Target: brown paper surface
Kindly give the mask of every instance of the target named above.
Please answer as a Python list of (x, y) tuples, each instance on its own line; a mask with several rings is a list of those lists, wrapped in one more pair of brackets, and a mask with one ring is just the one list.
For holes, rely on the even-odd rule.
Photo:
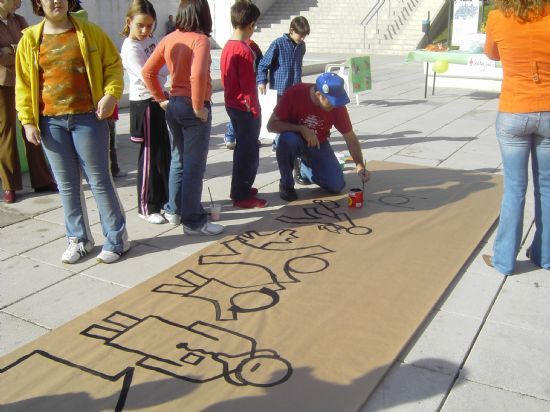
[(372, 173), (362, 209), (347, 209), (347, 195), (302, 199), (245, 228), (240, 235), (227, 237), (123, 294), (0, 359), (0, 403), (3, 411), (25, 410), (85, 411), (89, 410), (232, 411), (358, 411), (497, 218), (501, 187), (499, 176), (467, 171), (430, 168), (383, 162), (369, 162), (368, 167)]

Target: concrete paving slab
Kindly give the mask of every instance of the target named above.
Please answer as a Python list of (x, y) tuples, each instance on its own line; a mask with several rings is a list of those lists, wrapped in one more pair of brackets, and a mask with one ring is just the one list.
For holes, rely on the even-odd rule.
[(465, 379), (458, 379), (441, 409), (442, 412), (473, 412), (488, 411), (511, 412), (541, 412), (550, 410), (550, 403), (533, 397), (469, 381)]
[(137, 174), (133, 174), (123, 178), (125, 182), (117, 182), (117, 191), (119, 199), (125, 212), (128, 213), (134, 210), (137, 210), (138, 205), (136, 184)]
[(9, 210), (3, 207), (3, 202), (0, 206), (0, 228), (6, 227), (15, 223), (17, 223), (27, 219), (31, 216), (24, 214), (17, 211)]
[(3, 356), (23, 345), (47, 333), (49, 330), (13, 316), (7, 313), (0, 311), (0, 356)]
[(440, 164), (440, 167), (455, 169), (477, 170), (482, 171), (493, 170), (499, 167), (501, 160), (499, 152), (491, 153), (480, 153), (476, 151), (468, 151), (466, 147), (465, 149), (456, 153), (451, 157), (447, 159)]
[(185, 258), (222, 238), (224, 234), (210, 237), (198, 236), (185, 236), (181, 225), (172, 230), (171, 230), (153, 238), (139, 240), (141, 244), (145, 244), (157, 249), (168, 251), (172, 253), (178, 254), (181, 258)]
[(0, 261), (3, 261), (12, 257), (15, 256), (15, 253), (10, 252), (6, 251), (0, 249)]
[[(96, 257), (101, 251), (101, 244), (96, 244), (92, 251), (83, 257), (75, 264), (66, 264), (61, 262), (61, 257), (67, 246), (67, 240), (65, 236), (21, 254), (23, 256), (34, 260), (40, 262), (74, 273), (78, 273), (85, 269), (97, 264)], [(103, 239), (100, 231), (98, 234), (96, 231), (92, 230), (95, 241)]]
[[(35, 219), (47, 222), (54, 223), (58, 225), (64, 225), (64, 213), (62, 207), (57, 208), (52, 210), (45, 213), (42, 213), (36, 216)], [(95, 224), (95, 223), (99, 222), (99, 215), (96, 202), (93, 197), (85, 197), (85, 205), (87, 212), (89, 222), (90, 226)], [(61, 206), (60, 198), (59, 200), (59, 206)]]
[(419, 157), (403, 155), (401, 154), (396, 154), (389, 157), (385, 158), (385, 160), (392, 162), (413, 164), (421, 166), (432, 167), (436, 167), (440, 162), (439, 160), (429, 159)]
[(4, 311), (8, 313), (49, 329), (55, 328), (127, 290), (127, 288), (79, 274), (65, 280), (39, 292), (6, 308)]
[(492, 322), (515, 326), (536, 331), (542, 331), (550, 325), (550, 287), (543, 287), (536, 283), (515, 282), (511, 281), (514, 276), (522, 276), (520, 275), (515, 275), (507, 277), (498, 298), (489, 315), (488, 320)]
[(174, 265), (184, 259), (181, 255), (164, 250), (159, 249), (143, 244), (135, 244), (123, 257), (128, 262), (124, 265), (114, 265), (110, 266), (108, 271), (100, 264), (85, 270), (85, 274), (91, 277), (107, 281), (111, 283), (130, 288), (156, 275)]
[(437, 137), (433, 140), (428, 136), (425, 141), (410, 145), (399, 152), (398, 154), (411, 157), (416, 157), (426, 159), (436, 160), (440, 163), (450, 157), (464, 146), (467, 142), (468, 137), (457, 139), (453, 141), (443, 141)]
[[(360, 410), (360, 412), (391, 411), (392, 412), (415, 412), (436, 411), (443, 400), (447, 392), (453, 383), (453, 377), (409, 364), (397, 363), (391, 369), (378, 386), (376, 390), (367, 401)], [(454, 369), (457, 365), (449, 365), (448, 369)]]
[(464, 369), (468, 371), (464, 377), (471, 381), (545, 400), (550, 402), (550, 376), (548, 372), (550, 368), (550, 358), (547, 353), (550, 346), (550, 336), (548, 324), (545, 329), (540, 331), (486, 321), (464, 365)]
[[(126, 222), (129, 240), (132, 241), (145, 242), (149, 239), (153, 238), (163, 233), (173, 230), (176, 227), (168, 223), (160, 224), (152, 224), (147, 222), (139, 217), (136, 209), (126, 213)], [(104, 242), (103, 235), (97, 239), (101, 244)], [(101, 228), (99, 224), (97, 224), (97, 229)]]
[(1, 203), (0, 206), (2, 211), (21, 214), (31, 216), (41, 213), (48, 210), (55, 209), (60, 207), (59, 194), (52, 192), (35, 193), (31, 188), (24, 188), (24, 190), (18, 191), (16, 192), (17, 196), (17, 201), (11, 204)]
[[(24, 221), (14, 224), (2, 229), (1, 238), (2, 249), (9, 252), (20, 253), (30, 250), (38, 246), (42, 245), (65, 236), (65, 231), (64, 226), (43, 221), (36, 219), (29, 219)], [(20, 235), (24, 232), (25, 236)]]
[(5, 308), (16, 302), (41, 290), (72, 276), (72, 272), (65, 270), (21, 256), (15, 256), (7, 260), (0, 262), (0, 278), (2, 287), (0, 289), (0, 308)]
[(421, 334), (398, 358), (408, 364), (413, 364), (419, 367), (454, 376), (465, 358), (478, 332), (482, 322), (480, 319), (449, 312), (436, 311), (434, 316), (423, 329)]
[(483, 319), (497, 296), (504, 281), (504, 277), (498, 274), (482, 274), (466, 271), (452, 288), (450, 292), (436, 307), (444, 312), (448, 312), (479, 319)]

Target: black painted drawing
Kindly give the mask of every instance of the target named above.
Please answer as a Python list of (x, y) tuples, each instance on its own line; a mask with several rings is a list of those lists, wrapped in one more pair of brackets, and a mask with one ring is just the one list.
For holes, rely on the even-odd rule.
[(318, 230), (325, 230), (335, 234), (339, 234), (346, 233), (352, 235), (367, 235), (371, 233), (373, 229), (363, 226), (357, 226), (348, 214), (338, 210), (340, 207), (339, 203), (331, 200), (314, 200), (315, 207), (303, 207), (303, 216), (293, 216), (283, 215), (275, 219), (285, 223), (296, 224), (317, 224)]
[(228, 329), (200, 321), (187, 325), (178, 324), (157, 316), (148, 316), (142, 319), (120, 312), (115, 312), (103, 320), (102, 324), (94, 324), (80, 333), (84, 336), (104, 340), (106, 345), (143, 356), (135, 365), (193, 383), (204, 383), (223, 378), (229, 383), (238, 386), (271, 387), (285, 382), (292, 374), (291, 364), (272, 350), (257, 349), (256, 341), (252, 338)]
[[(5, 389), (4, 395), (8, 394), (6, 388), (10, 385), (20, 386), (15, 395), (21, 400), (4, 401), (0, 403), (5, 410), (42, 410), (53, 411), (62, 406), (66, 407), (69, 399), (76, 404), (84, 406), (89, 410), (105, 410), (105, 408), (116, 411), (122, 411), (124, 407), (132, 381), (135, 368), (130, 366), (112, 376), (69, 361), (40, 350), (36, 350), (23, 356), (0, 370), (0, 386)], [(64, 394), (53, 394), (49, 392), (41, 393), (28, 393), (28, 389), (34, 386), (28, 384), (42, 375), (37, 381), (43, 380), (44, 371), (48, 371), (48, 377), (54, 372), (61, 373), (65, 372), (73, 378), (78, 375), (81, 388), (79, 392)], [(88, 395), (86, 385), (99, 379), (105, 387), (113, 392), (108, 397), (95, 399)], [(31, 362), (30, 372), (21, 373), (18, 368), (26, 366), (26, 362)]]
[[(378, 195), (376, 201), (385, 205), (399, 208), (403, 208), (411, 210), (415, 210), (415, 208), (410, 205), (412, 198), (416, 198), (426, 200), (427, 198), (411, 195), (407, 194), (407, 195), (403, 194), (391, 193), (386, 193)], [(372, 201), (372, 199), (367, 199), (367, 201)]]
[[(216, 265), (234, 265), (235, 271), (240, 276), (230, 278), (238, 283), (233, 286), (243, 287), (248, 286), (281, 285), (287, 283), (299, 282), (298, 276), (308, 273), (316, 273), (328, 268), (328, 262), (319, 256), (335, 252), (321, 245), (305, 246), (297, 246), (293, 244), (298, 238), (295, 230), (285, 229), (262, 234), (256, 231), (248, 231), (220, 244), (225, 248), (225, 253), (206, 255), (201, 255), (198, 263), (202, 266), (210, 265), (214, 271)], [(259, 253), (249, 254), (251, 248)], [(276, 254), (274, 259), (274, 253), (279, 253), (280, 257)]]
[[(301, 247), (292, 244), (298, 239), (296, 230), (286, 230), (264, 233), (249, 231), (222, 243), (227, 252), (213, 255), (200, 255), (199, 262), (201, 273), (189, 269), (176, 276), (177, 283), (162, 284), (153, 289), (153, 292), (166, 293), (205, 300), (215, 305), (216, 320), (237, 320), (238, 314), (260, 311), (275, 306), (279, 301), (279, 291), (286, 289), (285, 284), (301, 282), (298, 277), (322, 272), (329, 266), (329, 262), (321, 256), (334, 251), (318, 245)], [(230, 275), (224, 280), (219, 279), (220, 274), (216, 272), (216, 265), (234, 265)], [(248, 254), (250, 247), (261, 253)]]
[(180, 283), (168, 284), (163, 284), (153, 289), (153, 292), (164, 293), (205, 300), (213, 304), (215, 308), (217, 320), (236, 320), (239, 313), (253, 312), (266, 309), (275, 306), (279, 301), (279, 296), (276, 290), (282, 290), (283, 286), (272, 283), (269, 287), (263, 286), (236, 287), (220, 281), (214, 278), (207, 278), (190, 269), (176, 276)]

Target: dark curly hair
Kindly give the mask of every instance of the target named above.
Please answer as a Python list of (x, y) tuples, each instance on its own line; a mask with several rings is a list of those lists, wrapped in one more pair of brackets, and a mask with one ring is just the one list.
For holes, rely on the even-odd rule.
[(500, 10), (507, 16), (513, 15), (517, 17), (522, 21), (530, 21), (545, 16), (548, 10), (546, 7), (550, 5), (550, 0), (495, 0), (494, 2), (496, 7)]

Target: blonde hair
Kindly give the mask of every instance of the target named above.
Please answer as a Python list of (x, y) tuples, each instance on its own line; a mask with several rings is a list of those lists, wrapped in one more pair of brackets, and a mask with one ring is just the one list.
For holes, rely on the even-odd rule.
[(512, 15), (516, 16), (522, 21), (530, 21), (545, 16), (547, 11), (546, 7), (550, 4), (550, 0), (495, 0), (494, 2), (496, 7), (500, 10), (508, 17)]
[[(136, 16), (142, 14), (149, 15), (154, 19), (155, 23), (153, 30), (153, 33), (156, 27), (156, 13), (154, 8), (152, 4), (147, 0), (134, 0), (128, 9), (126, 14), (126, 18), (131, 20)], [(124, 37), (128, 37), (130, 33), (130, 29), (127, 20), (123, 29), (119, 34)]]

